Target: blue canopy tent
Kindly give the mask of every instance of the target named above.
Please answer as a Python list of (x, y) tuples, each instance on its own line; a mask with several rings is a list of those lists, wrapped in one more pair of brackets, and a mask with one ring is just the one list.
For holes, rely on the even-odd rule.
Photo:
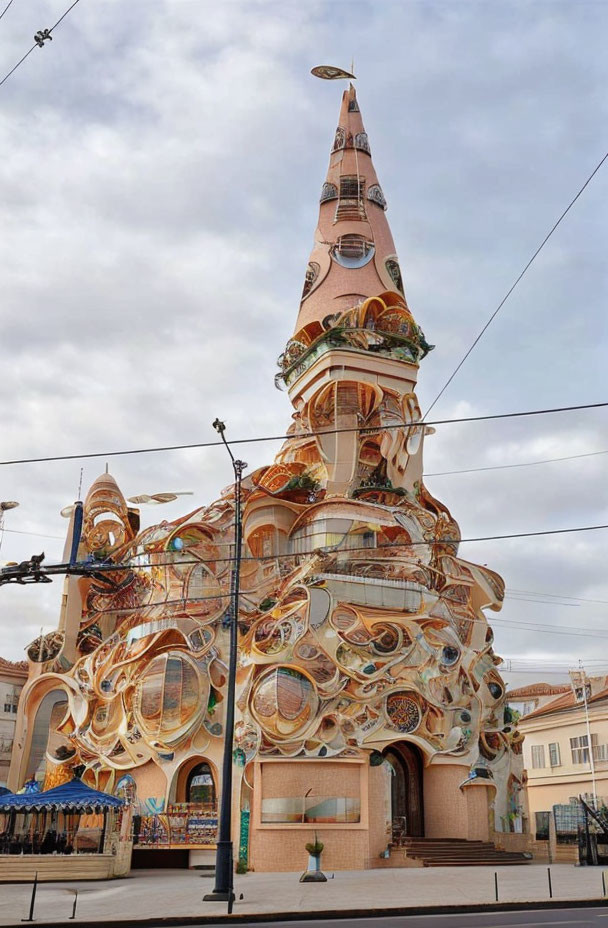
[(103, 814), (103, 825), (90, 830), (81, 850), (96, 853), (102, 853), (106, 826), (107, 813), (125, 806), (124, 800), (86, 786), (80, 779), (75, 778), (70, 781), (47, 791), (31, 793), (0, 795), (0, 814), (4, 814), (5, 822), (0, 839), (0, 853), (72, 853), (75, 849), (75, 840), (82, 816)]
[(23, 812), (40, 812), (48, 810), (87, 813), (97, 813), (124, 806), (123, 800), (87, 786), (80, 780), (75, 778), (70, 781), (47, 791), (32, 793), (0, 795), (0, 812), (18, 811)]

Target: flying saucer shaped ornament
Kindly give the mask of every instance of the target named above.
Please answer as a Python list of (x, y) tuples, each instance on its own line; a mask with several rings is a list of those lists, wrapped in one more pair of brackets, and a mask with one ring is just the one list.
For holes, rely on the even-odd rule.
[(356, 79), (354, 74), (337, 67), (325, 65), (321, 65), (311, 69), (311, 74), (319, 78), (327, 80), (348, 79)]
[(16, 508), (20, 505), (17, 501), (4, 501), (0, 503), (0, 511), (4, 511)]
[(144, 494), (128, 498), (128, 502), (136, 504), (161, 504), (170, 502), (175, 500), (180, 496), (189, 495), (193, 495), (193, 491), (183, 491), (181, 492), (168, 492), (152, 494), (153, 495)]

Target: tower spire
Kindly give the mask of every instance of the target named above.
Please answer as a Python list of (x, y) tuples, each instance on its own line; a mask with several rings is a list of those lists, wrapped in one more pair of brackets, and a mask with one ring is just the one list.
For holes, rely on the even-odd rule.
[(364, 126), (354, 86), (351, 82), (342, 99), (338, 124), (332, 145), (328, 170), (321, 192), (318, 224), (308, 265), (296, 328), (296, 333), (311, 322), (321, 322), (327, 315), (343, 311), (370, 297), (389, 291), (395, 291), (404, 297), (403, 285), (394, 243), (386, 215), (387, 204), (373, 164), (369, 142)]

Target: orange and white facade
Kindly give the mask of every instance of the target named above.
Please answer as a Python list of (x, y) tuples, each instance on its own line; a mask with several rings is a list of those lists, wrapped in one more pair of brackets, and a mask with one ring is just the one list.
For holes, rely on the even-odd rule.
[[(318, 832), (327, 869), (372, 868), (398, 835), (499, 840), (523, 830), (521, 738), (513, 728), (484, 609), (500, 609), (505, 587), (497, 573), (458, 557), (459, 528), (446, 507), (429, 493), (422, 479), (424, 441), (433, 431), (424, 426), (415, 391), (419, 365), (430, 348), (407, 304), (402, 275), (353, 85), (345, 92), (320, 200), (319, 219), (294, 333), (279, 360), (278, 386), (287, 390), (294, 409), (289, 436), (274, 462), (244, 478), (242, 589), (249, 591), (240, 603), (233, 817), (239, 857), (256, 870), (303, 870), (306, 844)], [(141, 815), (139, 852), (188, 851), (192, 864), (211, 854), (224, 734), (227, 636), (223, 621), (229, 601), (234, 532), (233, 491), (175, 521), (139, 531), (138, 511), (126, 502), (112, 476), (105, 474), (92, 486), (84, 505), (84, 526), (79, 557), (109, 559), (119, 566), (111, 585), (95, 580), (68, 580), (60, 625), (53, 637), (29, 647), (33, 668), (19, 720), (20, 751), (10, 772), (14, 789), (32, 772), (54, 785), (76, 764), (86, 765), (85, 781), (132, 796)], [(40, 719), (49, 716), (50, 735), (43, 756), (38, 757)]]

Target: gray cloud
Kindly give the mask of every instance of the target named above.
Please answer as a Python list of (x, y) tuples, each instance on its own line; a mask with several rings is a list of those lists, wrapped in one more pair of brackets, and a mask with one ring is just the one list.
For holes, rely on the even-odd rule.
[[(220, 413), (235, 438), (282, 432), (290, 420), (290, 404), (272, 385), (276, 358), (293, 328), (341, 88), (316, 82), (307, 73), (314, 63), (356, 64), (361, 105), (404, 271), (409, 304), (436, 349), (421, 365), (419, 394), (424, 408), (433, 397), (566, 203), (603, 153), (606, 10), (597, 3), (313, 3), (165, 0), (126, 5), (110, 0), (102, 5), (78, 4), (46, 49), (34, 53), (2, 89), (0, 206), (2, 459), (214, 439), (209, 423)], [(606, 282), (603, 233), (608, 174), (598, 174), (434, 411), (439, 418), (605, 400)], [(465, 537), (606, 522), (605, 458), (599, 457), (536, 467), (429, 479), (429, 487), (453, 510)], [(608, 420), (602, 411), (476, 425), (444, 426), (426, 444), (427, 472), (523, 461), (608, 448)], [(462, 554), (499, 570), (510, 588), (608, 600), (603, 533), (463, 545)], [(608, 605), (518, 602), (508, 599), (495, 627), (498, 653), (566, 661), (598, 655), (597, 640), (510, 627), (508, 621), (538, 622), (568, 629), (602, 626)], [(194, 506), (212, 499), (231, 476), (221, 448), (111, 459), (110, 466), (127, 495), (167, 489), (193, 489)], [(81, 463), (2, 467), (0, 497), (21, 500), (6, 526), (60, 536), (66, 527), (58, 511), (76, 496)], [(1, 589), (0, 606), (4, 655), (17, 658), (41, 625), (54, 626), (62, 584), (47, 588)], [(38, 28), (55, 21), (65, 7), (57, 0), (14, 5), (2, 21), (7, 70)], [(62, 541), (6, 533), (0, 558), (19, 559), (44, 546), (50, 559), (61, 556)], [(240, 448), (252, 468), (271, 459), (277, 443)], [(104, 459), (83, 462), (85, 487), (104, 469)], [(173, 519), (186, 508), (181, 502), (163, 508), (162, 516)], [(151, 523), (162, 511), (151, 508), (144, 516)]]

